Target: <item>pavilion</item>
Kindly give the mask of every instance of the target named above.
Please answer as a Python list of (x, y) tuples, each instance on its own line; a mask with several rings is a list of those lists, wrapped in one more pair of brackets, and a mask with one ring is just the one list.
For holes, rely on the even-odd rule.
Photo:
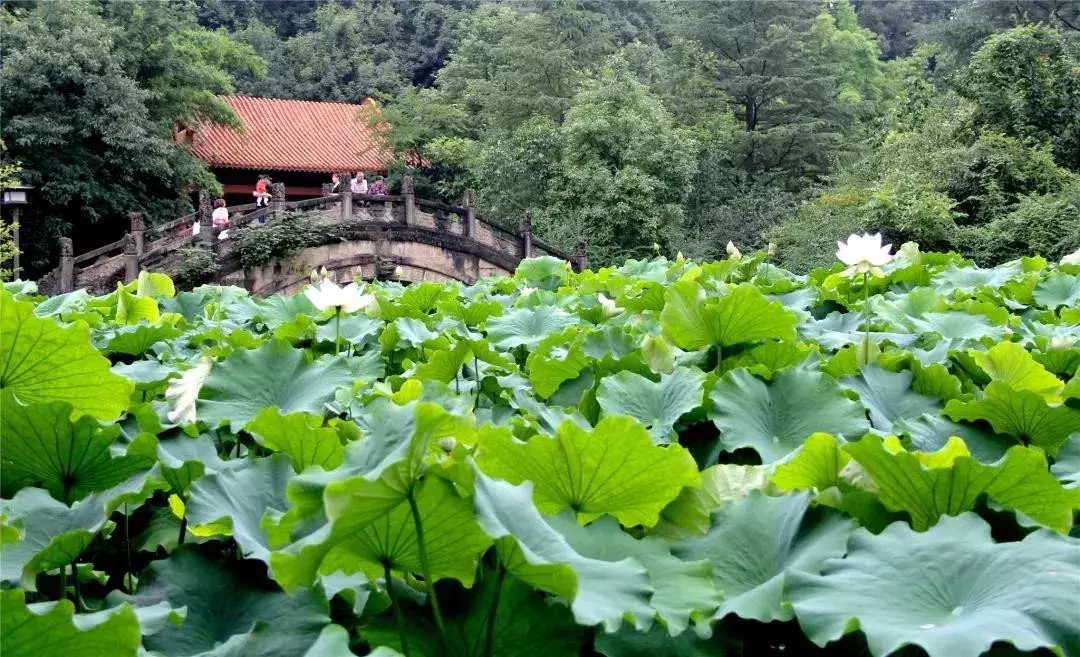
[(385, 174), (395, 157), (381, 145), (376, 128), (366, 122), (363, 115), (378, 110), (371, 98), (357, 104), (236, 96), (222, 96), (223, 100), (235, 111), (243, 126), (242, 132), (217, 124), (192, 127), (178, 126), (176, 140), (190, 144), (193, 153), (208, 164), (223, 187), (227, 202), (231, 205), (251, 202), (251, 194), (259, 174), (267, 174), (276, 182), (284, 182), (289, 200), (322, 196), (322, 184), (330, 182), (332, 173), (362, 171), (368, 174)]

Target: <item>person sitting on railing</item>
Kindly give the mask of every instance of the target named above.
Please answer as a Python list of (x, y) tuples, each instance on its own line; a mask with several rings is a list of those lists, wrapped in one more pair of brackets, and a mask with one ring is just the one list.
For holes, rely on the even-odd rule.
[(218, 236), (219, 241), (228, 238), (229, 213), (224, 199), (216, 199), (213, 204), (214, 208), (212, 215), (212, 220), (214, 228), (218, 228), (222, 229)]
[(335, 194), (340, 192), (341, 183), (339, 174), (333, 173), (331, 179), (331, 193)]
[(384, 196), (388, 195), (389, 191), (383, 176), (377, 176), (376, 180), (372, 185), (368, 193), (372, 196)]
[[(369, 191), (369, 185), (363, 172), (357, 172), (351, 183), (351, 190), (353, 194), (367, 195)], [(366, 201), (362, 201), (361, 204), (364, 207), (370, 207), (370, 202)]]
[(269, 206), (271, 196), (267, 188), (271, 180), (269, 176), (264, 174), (259, 176), (255, 189), (253, 193), (256, 199), (256, 207), (264, 207)]

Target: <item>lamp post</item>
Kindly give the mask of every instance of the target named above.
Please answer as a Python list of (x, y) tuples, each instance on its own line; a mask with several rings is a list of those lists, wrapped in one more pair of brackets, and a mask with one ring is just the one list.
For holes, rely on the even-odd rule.
[(4, 188), (2, 192), (2, 205), (12, 206), (11, 212), (13, 227), (13, 237), (15, 248), (13, 259), (12, 274), (13, 280), (18, 280), (21, 272), (20, 261), (20, 230), (19, 226), (21, 215), (21, 206), (27, 204), (28, 191), (33, 188), (25, 186), (14, 186)]

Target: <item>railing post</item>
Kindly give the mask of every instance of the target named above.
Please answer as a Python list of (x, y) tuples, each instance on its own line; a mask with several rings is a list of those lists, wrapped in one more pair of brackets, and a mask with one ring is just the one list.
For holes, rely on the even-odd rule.
[(416, 210), (414, 188), (412, 176), (404, 176), (402, 184), (402, 194), (404, 201), (404, 216), (406, 225), (416, 225)]
[(285, 212), (285, 187), (284, 183), (277, 182), (270, 185), (271, 194), (270, 211), (271, 216), (275, 219), (279, 219)]
[(128, 283), (137, 279), (139, 271), (139, 255), (135, 236), (131, 233), (126, 233), (124, 237), (124, 282)]
[(130, 232), (135, 240), (136, 253), (141, 256), (145, 253), (144, 230), (142, 214), (138, 212), (129, 213), (130, 223)]
[(341, 221), (345, 222), (351, 220), (352, 216), (352, 200), (351, 175), (348, 173), (341, 173), (339, 176), (339, 184), (341, 196)]
[(323, 183), (321, 186), (321, 195), (324, 199), (323, 203), (321, 205), (321, 209), (326, 209), (329, 205), (329, 200), (325, 200), (327, 196), (328, 198), (332, 193), (332, 184), (328, 183)]
[(199, 238), (199, 242), (209, 249), (213, 249), (214, 241), (212, 215), (212, 209), (209, 190), (199, 190), (199, 205), (197, 211), (197, 219), (200, 227)]
[(475, 238), (477, 234), (477, 217), (473, 199), (473, 191), (470, 189), (465, 189), (463, 201), (466, 210), (466, 221), (464, 229), (465, 235), (470, 237)]
[(579, 273), (588, 269), (588, 264), (586, 246), (584, 242), (578, 242), (571, 255), (571, 266)]
[(73, 244), (71, 239), (67, 237), (60, 237), (60, 280), (59, 284), (61, 293), (68, 293), (74, 291), (74, 267)]
[(522, 220), (520, 226), (520, 235), (522, 242), (522, 247), (523, 259), (533, 258), (533, 248), (532, 221), (530, 216), (526, 215)]

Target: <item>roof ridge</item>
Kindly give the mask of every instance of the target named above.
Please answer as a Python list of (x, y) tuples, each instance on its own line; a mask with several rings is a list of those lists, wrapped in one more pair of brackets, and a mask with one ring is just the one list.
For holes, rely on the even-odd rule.
[(240, 94), (219, 94), (218, 97), (227, 101), (231, 99), (280, 102), (287, 103), (301, 103), (325, 106), (331, 106), (362, 107), (367, 103), (377, 104), (371, 97), (366, 97), (359, 103), (355, 103), (336, 101), (322, 101), (302, 99), (259, 96), (252, 96)]

